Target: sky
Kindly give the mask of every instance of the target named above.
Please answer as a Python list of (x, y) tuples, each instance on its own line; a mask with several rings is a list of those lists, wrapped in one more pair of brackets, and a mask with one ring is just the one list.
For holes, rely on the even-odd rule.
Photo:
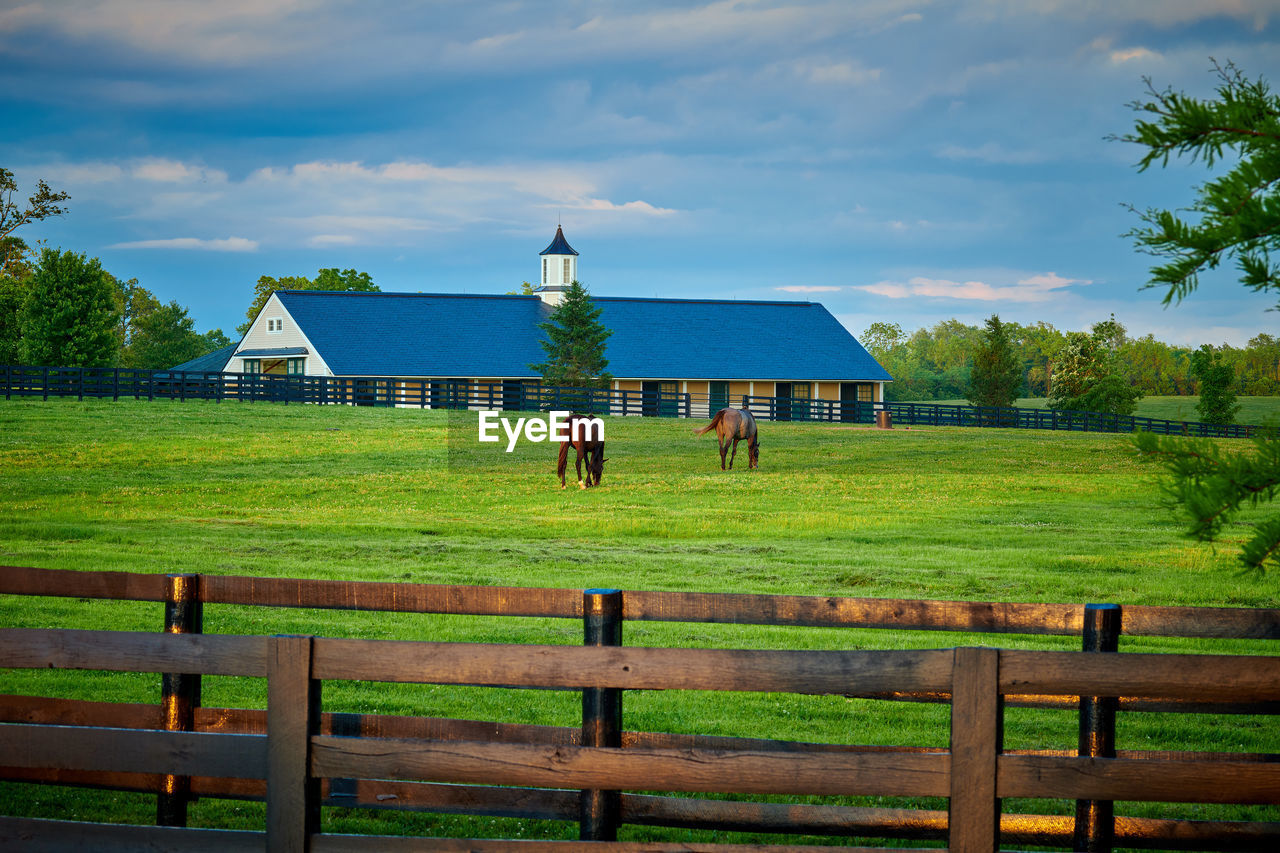
[(18, 236), (100, 259), (105, 269), (187, 307), (199, 331), (220, 327), (235, 340), (259, 276), (312, 276), (325, 267), (366, 271), (383, 291), (505, 293), (540, 276), (539, 257), (560, 224), (579, 256), (579, 277), (594, 295), (820, 301), (856, 336), (874, 322), (897, 323), (907, 332), (953, 318), (977, 326), (987, 317), (1081, 331), (1113, 314), (1130, 332), (1181, 345), (1243, 344), (1280, 326), (1274, 295), (1252, 294), (1228, 267), (1205, 276), (1195, 294), (1166, 309), (1162, 290), (1144, 289), (1152, 262), (1124, 234), (1141, 223), (1132, 209), (1185, 207), (1209, 173), (1201, 162), (1138, 171), (1139, 147), (1111, 138), (1132, 131), (1146, 83), (1208, 98), (1215, 92), (1214, 59), (1280, 86), (1280, 0), (975, 0), (968, 2), (719, 0), (715, 2), (284, 0), (0, 0), (0, 165), (13, 171), (25, 196), (40, 178), (71, 196), (66, 215), (23, 227)]

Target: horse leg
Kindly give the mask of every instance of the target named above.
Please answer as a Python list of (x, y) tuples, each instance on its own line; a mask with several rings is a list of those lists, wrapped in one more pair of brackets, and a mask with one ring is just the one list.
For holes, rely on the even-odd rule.
[(590, 474), (588, 469), (588, 483), (583, 483), (582, 466), (585, 454), (583, 448), (578, 448), (575, 465), (575, 469), (578, 477), (578, 484), (581, 490), (588, 487)]
[(729, 469), (731, 470), (733, 466), (733, 461), (736, 456), (736, 450), (738, 443), (739, 439), (735, 437), (733, 440), (732, 452), (730, 456), (729, 463)]
[(719, 449), (722, 471), (726, 469), (725, 460), (726, 462), (726, 454), (728, 450), (728, 441), (722, 438), (719, 441)]

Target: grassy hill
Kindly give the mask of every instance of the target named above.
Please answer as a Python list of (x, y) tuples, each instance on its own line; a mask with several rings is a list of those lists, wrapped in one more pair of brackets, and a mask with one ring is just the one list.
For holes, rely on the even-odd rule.
[[(690, 435), (703, 421), (628, 418), (606, 421), (607, 462), (602, 489), (562, 491), (553, 475), (555, 450), (547, 444), (521, 444), (513, 454), (477, 441), (475, 413), (234, 403), (0, 401), (0, 565), (579, 588), (598, 587), (947, 599), (1251, 606), (1276, 606), (1276, 579), (1239, 576), (1232, 552), (1238, 528), (1217, 549), (1185, 540), (1178, 520), (1160, 507), (1153, 471), (1137, 458), (1126, 436), (948, 428), (876, 429), (830, 424), (761, 424), (761, 470), (721, 472), (713, 438)], [(641, 692), (627, 697), (627, 728), (921, 746), (945, 744), (946, 707), (874, 703), (837, 697), (687, 696)], [(446, 640), (581, 643), (581, 625), (570, 622), (223, 607), (207, 608), (206, 631)], [(627, 644), (789, 648), (931, 648), (972, 642), (1036, 648), (1078, 648), (1076, 639), (629, 622)], [(325, 686), (325, 708), (574, 726), (581, 707), (575, 694), (354, 684)], [(158, 630), (161, 610), (151, 604), (0, 597), (0, 625)], [(154, 819), (153, 797), (0, 784), (0, 813), (147, 821)], [(0, 692), (154, 703), (156, 679), (122, 674), (0, 671)], [(466, 827), (441, 817), (337, 814), (327, 826), (357, 830), (495, 834), (559, 837), (575, 830), (526, 822)], [(1169, 749), (1219, 749), (1224, 729), (1196, 717), (1124, 716), (1121, 745), (1156, 742)], [(1006, 745), (1012, 747), (1075, 747), (1075, 715), (1009, 709)], [(205, 678), (205, 705), (263, 707), (262, 685), (251, 679)], [(1233, 718), (1230, 748), (1280, 753), (1280, 735), (1268, 718)], [(1126, 650), (1275, 652), (1271, 643), (1125, 639)], [(193, 808), (193, 825), (262, 825), (258, 806), (203, 801)], [(629, 829), (631, 839), (651, 838), (656, 830)]]

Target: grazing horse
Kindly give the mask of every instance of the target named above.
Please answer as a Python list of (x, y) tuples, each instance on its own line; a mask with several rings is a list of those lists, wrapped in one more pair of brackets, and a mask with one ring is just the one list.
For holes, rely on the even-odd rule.
[(740, 439), (748, 442), (749, 469), (758, 469), (759, 445), (756, 422), (752, 414), (746, 409), (725, 408), (717, 412), (706, 427), (694, 431), (694, 435), (701, 435), (714, 429), (718, 438), (722, 470), (725, 470), (725, 458), (732, 440), (732, 453), (729, 457), (728, 468), (732, 469), (733, 460), (736, 455), (736, 449)]
[[(565, 488), (565, 478), (569, 453), (571, 446), (576, 452), (575, 469), (577, 473), (579, 487), (583, 489), (599, 485), (603, 474), (603, 466), (605, 462), (603, 432), (598, 429), (592, 430), (593, 422), (599, 425), (599, 421), (585, 416), (571, 414), (565, 426), (569, 440), (561, 443), (556, 472), (561, 480), (562, 489)], [(587, 466), (587, 475), (584, 483), (582, 467), (585, 459)]]

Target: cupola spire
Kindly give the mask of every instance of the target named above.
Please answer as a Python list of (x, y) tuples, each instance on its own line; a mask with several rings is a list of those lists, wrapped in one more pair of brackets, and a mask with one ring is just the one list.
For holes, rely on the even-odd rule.
[(563, 293), (578, 276), (577, 266), (578, 254), (568, 243), (563, 233), (562, 227), (558, 224), (555, 236), (550, 245), (540, 253), (540, 286), (534, 290), (548, 305), (558, 305), (562, 298)]

